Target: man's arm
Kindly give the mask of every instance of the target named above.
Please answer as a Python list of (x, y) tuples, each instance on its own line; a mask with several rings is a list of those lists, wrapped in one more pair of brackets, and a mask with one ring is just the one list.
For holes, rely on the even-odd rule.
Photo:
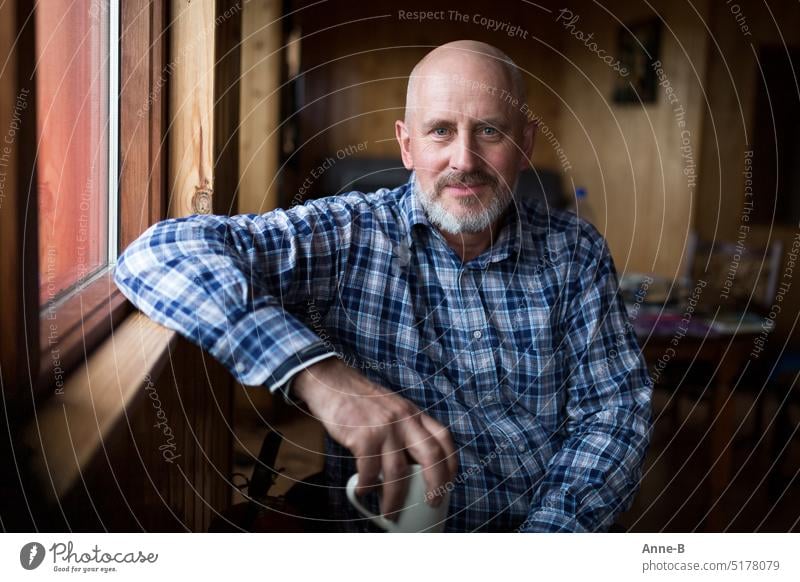
[(379, 470), (384, 470), (384, 513), (396, 511), (404, 498), (405, 482), (394, 479), (403, 475), (408, 464), (406, 454), (421, 464), (429, 490), (438, 492), (456, 473), (457, 456), (447, 430), (404, 398), (374, 384), (335, 358), (326, 358), (333, 350), (291, 312), (308, 308), (323, 318), (336, 292), (339, 272), (346, 272), (359, 210), (356, 200), (345, 201), (328, 198), (258, 216), (200, 216), (164, 221), (150, 228), (126, 250), (119, 260), (114, 279), (124, 294), (150, 318), (177, 331), (212, 354), (244, 385), (266, 385), (274, 391), (293, 379), (292, 393), (304, 400), (335, 440), (352, 451), (360, 473), (359, 492), (376, 483)]
[(280, 210), (261, 215), (219, 216), (195, 216), (164, 221), (152, 226), (123, 253), (117, 264), (115, 282), (125, 295), (150, 318), (180, 333), (212, 354), (244, 385), (267, 385), (273, 391), (284, 385), (304, 362), (314, 361), (333, 351), (291, 311), (309, 309), (309, 300), (318, 314), (326, 312), (336, 285), (338, 257), (350, 244), (350, 212), (345, 204), (329, 204), (326, 213), (320, 205), (298, 206), (289, 211)]
[(592, 253), (595, 258), (590, 265), (580, 267), (568, 305), (561, 349), (565, 355), (561, 366), (570, 373), (565, 382), (568, 393), (566, 405), (566, 428), (568, 435), (561, 449), (550, 461), (534, 499), (534, 504), (520, 531), (606, 531), (616, 516), (628, 508), (638, 488), (643, 461), (649, 441), (651, 384), (640, 350), (617, 289), (617, 280), (613, 262), (604, 241), (597, 235)]
[(406, 475), (409, 457), (420, 464), (429, 495), (425, 497), (432, 506), (441, 504), (443, 487), (455, 477), (458, 459), (454, 444), (447, 429), (408, 400), (387, 389), (373, 383), (335, 357), (309, 367), (299, 374), (294, 383), (293, 392), (304, 401), (316, 418), (320, 420), (332, 438), (350, 450), (356, 458), (359, 477), (356, 492), (360, 496), (379, 483), (379, 473), (382, 473), (382, 487), (381, 512), (392, 518), (394, 512), (402, 508), (407, 489)]

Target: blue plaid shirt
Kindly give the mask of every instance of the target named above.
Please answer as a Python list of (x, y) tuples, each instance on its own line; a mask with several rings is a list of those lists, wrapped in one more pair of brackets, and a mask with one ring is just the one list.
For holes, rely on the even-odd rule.
[[(222, 362), (240, 383), (280, 389), (304, 366), (334, 353), (373, 381), (397, 392), (448, 427), (459, 453), (459, 472), (452, 485), (447, 531), (605, 531), (629, 505), (638, 487), (649, 437), (651, 382), (617, 288), (616, 273), (604, 239), (594, 228), (570, 213), (547, 209), (536, 201), (519, 201), (506, 214), (496, 240), (483, 254), (464, 264), (427, 219), (409, 183), (398, 188), (329, 197), (261, 215), (197, 216), (163, 221), (147, 230), (119, 259), (114, 280), (123, 292), (146, 315), (197, 343)], [(367, 528), (343, 496), (343, 486), (356, 468), (351, 454), (328, 437), (326, 469), (332, 506), (344, 529)]]

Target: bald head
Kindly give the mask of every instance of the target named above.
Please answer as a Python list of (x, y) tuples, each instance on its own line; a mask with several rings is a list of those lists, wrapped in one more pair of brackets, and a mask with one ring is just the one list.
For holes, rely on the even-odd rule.
[(459, 41), (444, 45), (430, 52), (414, 69), (409, 79), (405, 120), (395, 121), (395, 130), (404, 166), (414, 172), (414, 192), (430, 221), (450, 237), (469, 235), (478, 246), (489, 244), (493, 227), (511, 203), (519, 172), (530, 165), (536, 124), (526, 118), (524, 83), (518, 69), (504, 53), (487, 44), (471, 41)]
[(458, 78), (474, 87), (482, 87), (486, 90), (498, 93), (502, 90), (508, 91), (521, 103), (525, 103), (527, 98), (524, 80), (516, 64), (504, 53), (495, 47), (485, 43), (471, 40), (461, 40), (442, 45), (429, 52), (414, 68), (409, 76), (406, 100), (405, 119), (407, 124), (419, 106), (420, 88), (428, 80), (443, 76)]

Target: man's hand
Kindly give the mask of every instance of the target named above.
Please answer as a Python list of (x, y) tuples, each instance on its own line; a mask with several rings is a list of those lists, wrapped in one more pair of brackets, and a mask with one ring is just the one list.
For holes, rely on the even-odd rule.
[(329, 358), (307, 368), (296, 376), (292, 391), (307, 404), (310, 410), (322, 423), (333, 439), (350, 450), (356, 458), (359, 477), (356, 493), (361, 496), (379, 483), (378, 474), (383, 471), (382, 513), (390, 517), (401, 509), (407, 490), (406, 476), (409, 463), (407, 455), (422, 466), (430, 504), (436, 506), (441, 503), (446, 484), (454, 479), (457, 468), (457, 456), (452, 439), (447, 429), (408, 400), (372, 382), (336, 358)]

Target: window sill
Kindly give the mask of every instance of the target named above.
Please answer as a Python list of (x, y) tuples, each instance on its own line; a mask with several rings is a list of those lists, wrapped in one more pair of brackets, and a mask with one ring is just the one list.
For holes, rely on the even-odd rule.
[(134, 312), (118, 325), (109, 337), (99, 345), (86, 361), (77, 366), (67, 378), (62, 389), (58, 390), (40, 409), (25, 434), (25, 441), (35, 453), (33, 468), (41, 483), (50, 483), (54, 501), (63, 497), (81, 477), (83, 471), (116, 427), (127, 417), (127, 413), (143, 395), (142, 387), (160, 374), (177, 339), (177, 333), (154, 322), (139, 312)]
[(59, 301), (42, 305), (40, 319), (40, 356), (39, 387), (44, 395), (49, 388), (60, 392), (63, 377), (67, 376), (86, 359), (86, 355), (90, 353), (108, 337), (114, 327), (119, 325), (130, 312), (132, 307), (113, 282), (114, 266), (106, 266)]

